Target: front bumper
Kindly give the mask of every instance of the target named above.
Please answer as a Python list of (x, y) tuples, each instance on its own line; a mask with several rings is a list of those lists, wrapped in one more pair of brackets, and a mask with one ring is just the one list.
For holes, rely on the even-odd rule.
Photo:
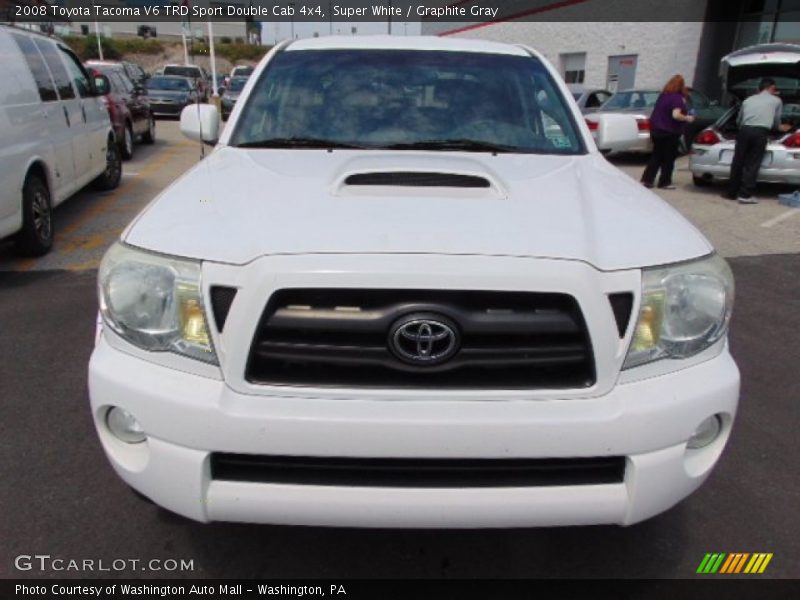
[(186, 104), (178, 103), (167, 103), (151, 101), (150, 105), (152, 114), (155, 116), (174, 116), (179, 115)]
[[(92, 413), (104, 449), (117, 474), (131, 486), (169, 510), (199, 521), (228, 521), (333, 526), (449, 528), (546, 526), (613, 523), (627, 526), (660, 513), (690, 494), (704, 481), (719, 458), (729, 435), (738, 400), (739, 373), (726, 348), (711, 360), (666, 375), (617, 385), (600, 397), (580, 399), (511, 399), (504, 401), (468, 401), (443, 397), (439, 401), (362, 399), (356, 391), (347, 399), (252, 395), (234, 391), (221, 379), (203, 377), (144, 361), (109, 343), (110, 332), (101, 333), (90, 363), (89, 379)], [(626, 456), (625, 477), (622, 483), (547, 487), (415, 488), (274, 484), (216, 480), (211, 477), (211, 452), (285, 456), (461, 458), (530, 458)], [(145, 443), (129, 445), (116, 440), (104, 422), (109, 406), (119, 406), (134, 414), (149, 437)], [(701, 421), (714, 414), (722, 415), (723, 431), (711, 445), (699, 450), (687, 450), (686, 441)]]

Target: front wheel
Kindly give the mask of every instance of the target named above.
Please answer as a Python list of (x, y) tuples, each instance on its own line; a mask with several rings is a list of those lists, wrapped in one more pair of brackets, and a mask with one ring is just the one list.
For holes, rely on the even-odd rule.
[(700, 187), (709, 187), (712, 183), (712, 179), (700, 176), (693, 175), (693, 182), (695, 186)]
[(23, 225), (17, 239), (18, 247), (22, 253), (31, 256), (41, 256), (49, 252), (52, 247), (54, 234), (53, 229), (51, 200), (49, 191), (46, 185), (39, 176), (31, 175), (27, 179), (23, 188)]
[(121, 148), (122, 158), (128, 160), (132, 158), (133, 154), (133, 145), (134, 145), (132, 128), (131, 128), (130, 124), (126, 124), (123, 134), (122, 144)]
[(106, 167), (103, 173), (95, 179), (94, 183), (97, 188), (101, 190), (112, 190), (118, 186), (121, 178), (122, 169), (120, 152), (116, 143), (109, 139), (107, 143), (106, 162)]
[(155, 127), (155, 119), (151, 113), (148, 118), (148, 128), (146, 132), (142, 136), (142, 141), (146, 144), (153, 144), (155, 141), (155, 134), (156, 136)]

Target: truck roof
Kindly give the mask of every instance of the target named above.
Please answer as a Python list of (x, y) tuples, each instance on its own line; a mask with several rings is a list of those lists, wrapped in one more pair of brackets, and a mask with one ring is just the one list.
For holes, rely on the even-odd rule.
[(288, 51), (333, 49), (418, 50), (435, 50), (442, 51), (488, 53), (522, 56), (530, 56), (529, 52), (521, 46), (480, 40), (458, 38), (427, 36), (401, 36), (379, 35), (377, 36), (335, 36), (303, 39), (291, 42), (284, 50)]

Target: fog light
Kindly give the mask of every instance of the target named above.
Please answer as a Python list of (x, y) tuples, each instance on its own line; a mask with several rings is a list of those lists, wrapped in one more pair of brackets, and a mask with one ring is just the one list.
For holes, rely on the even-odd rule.
[(697, 449), (702, 448), (712, 443), (720, 433), (722, 424), (718, 415), (714, 415), (702, 421), (688, 441), (687, 448), (692, 449)]
[(112, 407), (107, 414), (106, 420), (109, 430), (119, 439), (124, 442), (131, 444), (135, 444), (140, 443), (146, 440), (146, 436), (138, 422), (130, 412), (118, 407)]

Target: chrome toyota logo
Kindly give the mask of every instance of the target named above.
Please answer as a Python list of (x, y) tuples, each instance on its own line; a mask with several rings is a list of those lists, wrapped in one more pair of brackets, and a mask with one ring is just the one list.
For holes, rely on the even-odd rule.
[(436, 316), (409, 315), (396, 323), (391, 329), (389, 337), (389, 347), (397, 357), (409, 363), (419, 365), (433, 365), (442, 363), (453, 357), (458, 350), (459, 338), (455, 324), (443, 317)]

